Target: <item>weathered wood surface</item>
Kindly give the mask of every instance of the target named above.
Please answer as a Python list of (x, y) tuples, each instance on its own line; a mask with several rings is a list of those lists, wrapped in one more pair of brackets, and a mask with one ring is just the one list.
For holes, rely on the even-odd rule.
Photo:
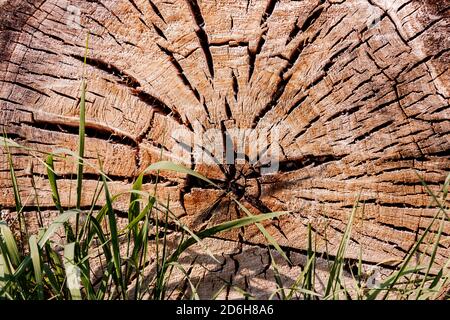
[[(254, 212), (291, 210), (294, 214), (266, 227), (287, 251), (298, 252), (305, 249), (307, 224), (311, 223), (318, 236), (317, 249), (335, 251), (358, 192), (365, 203), (364, 221), (356, 225), (347, 257), (357, 257), (362, 245), (364, 262), (377, 263), (403, 257), (437, 211), (428, 207), (430, 199), (415, 172), (421, 174), (432, 190), (439, 190), (450, 167), (450, 72), (449, 1), (381, 0), (319, 1), (234, 0), (208, 1), (193, 0), (47, 1), (11, 1), (3, 3), (0, 12), (0, 124), (9, 136), (26, 145), (48, 151), (61, 147), (76, 150), (80, 78), (87, 29), (91, 31), (87, 76), (87, 158), (95, 164), (98, 154), (104, 159), (105, 172), (113, 179), (112, 194), (128, 189), (133, 178), (146, 167), (159, 159), (162, 147), (163, 158), (179, 162), (180, 142), (192, 148), (195, 135), (205, 132), (253, 129), (259, 133), (277, 127), (278, 139), (271, 141), (280, 155), (278, 171), (264, 176), (257, 165), (241, 162), (234, 165), (195, 162), (188, 164), (233, 193)], [(242, 215), (228, 197), (222, 197), (222, 192), (176, 174), (163, 172), (164, 184), (158, 187), (161, 198), (170, 197), (172, 210), (191, 226), (197, 229)], [(53, 209), (44, 167), (21, 150), (12, 150), (23, 197), (31, 211), (34, 200), (30, 174), (34, 174), (42, 208)], [(65, 162), (57, 162), (63, 205), (75, 199), (74, 166)], [(0, 155), (0, 207), (13, 208), (14, 202), (5, 154)], [(223, 237), (229, 241), (257, 245), (266, 242), (256, 228), (249, 228)], [(98, 177), (95, 170), (87, 168), (83, 205), (89, 207)], [(447, 221), (438, 259), (448, 257), (450, 225)], [(154, 177), (149, 176), (144, 187), (152, 191)], [(212, 142), (202, 141), (205, 150), (214, 150)], [(124, 198), (117, 208), (124, 210), (128, 207)], [(210, 151), (216, 159), (224, 155)]]

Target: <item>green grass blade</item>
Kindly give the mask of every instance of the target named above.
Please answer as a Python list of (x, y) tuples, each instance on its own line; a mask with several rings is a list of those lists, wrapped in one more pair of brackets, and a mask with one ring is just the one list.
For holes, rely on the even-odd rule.
[(5, 132), (4, 135), (2, 137), (3, 142), (3, 146), (8, 150), (10, 148), (23, 148), (23, 146), (22, 146), (13, 140), (6, 137), (6, 136)]
[(0, 231), (1, 235), (3, 238), (6, 246), (7, 252), (8, 253), (4, 253), (15, 268), (16, 267), (20, 264), (20, 254), (14, 237), (13, 234), (10, 229), (5, 222), (1, 221), (0, 222)]
[(95, 235), (98, 239), (99, 243), (99, 247), (102, 248), (105, 256), (106, 260), (111, 261), (112, 259), (112, 254), (108, 245), (109, 241), (106, 237), (97, 218), (96, 218), (92, 216), (90, 218), (89, 216), (91, 228), (89, 231), (89, 235), (87, 241), (91, 244)]
[(75, 261), (75, 253), (76, 243), (72, 242), (73, 243), (66, 244), (64, 248), (64, 263), (66, 274), (66, 285), (70, 292), (72, 300), (81, 300), (82, 297), (80, 288), (81, 284), (80, 274), (80, 270)]
[(7, 155), (7, 159), (9, 167), (10, 176), (12, 184), (16, 210), (16, 212), (18, 215), (19, 227), (21, 242), (24, 243), (24, 235), (27, 235), (27, 228), (23, 211), (23, 206), (20, 194), (20, 192), (14, 167), (11, 154), (8, 145), (5, 140), (5, 146)]
[[(310, 223), (308, 225), (308, 243), (307, 256), (308, 262), (310, 259), (311, 261), (314, 254), (313, 251), (314, 251), (312, 239), (312, 227)], [(311, 271), (306, 273), (306, 279), (305, 277), (306, 282), (305, 287), (306, 290), (311, 291), (313, 290), (313, 279), (314, 275), (313, 268), (310, 268)], [(306, 298), (305, 299), (309, 300), (313, 297), (308, 295), (304, 297)]]
[(38, 287), (38, 297), (39, 301), (44, 299), (43, 286), (43, 275), (41, 265), (40, 252), (37, 243), (37, 239), (35, 235), (32, 235), (29, 239), (29, 244), (30, 254), (33, 266), (36, 283)]
[[(84, 79), (83, 79), (81, 92), (80, 109), (79, 135), (78, 150), (78, 154), (79, 158), (77, 168), (77, 187), (76, 191), (77, 195), (76, 202), (76, 208), (79, 209), (81, 208), (82, 191), (83, 175), (84, 160), (85, 138), (85, 105), (86, 89), (86, 85)], [(78, 235), (79, 219), (78, 215), (77, 218), (75, 230), (75, 234)]]
[[(314, 270), (313, 265), (315, 262), (316, 256), (314, 252), (310, 259), (308, 259), (307, 263), (302, 271), (290, 288), (290, 292), (287, 296), (287, 300), (291, 300), (292, 299), (294, 294), (300, 290), (302, 290), (302, 292), (314, 292), (314, 288), (309, 289), (305, 288), (299, 288), (300, 284), (305, 281), (306, 278), (308, 274), (312, 272), (314, 276)], [(314, 294), (313, 296), (318, 296), (318, 294)]]
[(4, 242), (2, 237), (0, 237), (0, 258), (2, 278), (0, 280), (1, 284), (0, 289), (0, 297), (5, 297), (10, 298), (10, 291), (12, 292), (14, 290), (8, 290), (13, 287), (17, 293), (21, 292), (22, 282), (23, 281), (13, 281), (12, 276), (15, 272), (15, 270), (10, 261), (9, 256), (8, 250)]
[[(292, 263), (291, 262), (285, 253), (281, 248), (277, 242), (269, 233), (264, 227), (263, 225), (259, 223), (255, 223), (255, 224), (267, 240), (277, 251), (290, 265)], [(254, 216), (247, 208), (238, 201), (235, 199), (233, 199), (234, 201), (240, 208), (242, 210), (248, 215), (246, 216), (252, 217)], [(288, 213), (290, 212), (286, 212), (286, 214)]]
[(104, 270), (98, 290), (96, 295), (95, 300), (104, 300), (108, 292), (108, 288), (112, 278), (112, 274), (114, 267), (113, 263), (109, 263), (105, 266)]
[[(133, 234), (136, 238), (137, 232), (137, 223), (143, 216), (138, 219), (137, 219), (140, 213), (140, 203), (138, 200), (140, 199), (140, 195), (138, 192), (134, 192), (130, 194), (130, 206), (128, 212), (128, 220), (131, 224), (127, 227), (133, 231)], [(140, 191), (142, 190), (143, 178), (143, 174), (142, 174), (138, 176), (132, 187), (133, 192), (134, 191)]]
[(405, 267), (400, 270), (396, 272), (395, 272), (388, 277), (380, 284), (379, 284), (378, 288), (370, 290), (365, 296), (365, 300), (375, 300), (377, 297), (381, 292), (385, 292), (387, 294), (391, 293), (393, 290), (394, 285), (397, 283), (398, 279), (404, 276), (414, 274), (423, 269), (424, 268), (418, 267), (409, 268)]
[(178, 219), (175, 221), (180, 228), (184, 231), (185, 231), (200, 245), (207, 255), (211, 257), (212, 259), (218, 263), (220, 263), (220, 262), (214, 255), (205, 243), (189, 228), (185, 225), (178, 221)]
[[(448, 215), (447, 210), (435, 194), (430, 188), (423, 178), (416, 172), (415, 171), (416, 174), (427, 191), (427, 192), (432, 198), (436, 204), (446, 217), (448, 221), (449, 219), (450, 221), (450, 216)], [(446, 181), (450, 178), (447, 177), (444, 186), (444, 196), (446, 196), (448, 191), (448, 181)]]
[(204, 181), (218, 188), (220, 187), (209, 179), (198, 173), (197, 172), (180, 165), (178, 165), (172, 162), (168, 161), (161, 161), (156, 163), (155, 163), (146, 168), (144, 172), (145, 173), (149, 171), (162, 170), (172, 171), (185, 174), (188, 174)]
[[(165, 213), (164, 228), (163, 235), (163, 239), (162, 258), (161, 256), (162, 262), (162, 269), (164, 270), (166, 266), (165, 266), (167, 259), (167, 238), (168, 222), (169, 212), (170, 202), (170, 198), (168, 198), (167, 201), (167, 209)], [(162, 277), (162, 282), (161, 298), (165, 297), (164, 296), (166, 287), (165, 286), (164, 278)]]
[(126, 226), (124, 230), (121, 230), (120, 234), (124, 232), (126, 229), (131, 230), (136, 230), (137, 233), (137, 231), (136, 227), (141, 220), (145, 218), (152, 209), (156, 199), (152, 197), (149, 200), (148, 204), (146, 206), (142, 211), (142, 212), (135, 216), (135, 218)]
[(136, 286), (135, 291), (135, 297), (134, 295), (135, 300), (139, 300), (139, 294), (141, 286), (141, 280), (140, 278), (141, 274), (141, 270), (145, 267), (147, 260), (148, 245), (149, 229), (149, 215), (148, 213), (145, 217), (143, 225), (141, 230), (140, 231), (139, 239), (141, 239), (141, 250), (137, 268)]
[(112, 201), (108, 186), (105, 177), (102, 177), (106, 201), (107, 213), (110, 231), (110, 235), (112, 251), (112, 255), (115, 271), (116, 276), (119, 283), (118, 284), (122, 294), (124, 298), (126, 293), (124, 287), (121, 269), (120, 249), (119, 244), (117, 225), (116, 218), (112, 204)]
[(424, 289), (426, 281), (429, 275), (434, 264), (441, 238), (444, 227), (445, 217), (443, 214), (441, 221), (437, 236), (435, 242), (434, 240), (434, 244), (431, 256), (429, 260), (429, 262), (428, 267), (424, 276), (421, 284), (419, 288), (416, 297), (417, 301), (420, 297)]
[[(95, 208), (101, 195), (103, 188), (103, 184), (100, 177), (97, 181), (95, 190), (92, 197), (90, 210), (86, 214), (86, 218), (84, 223), (78, 235), (77, 239), (73, 238), (74, 240), (70, 242), (78, 242), (80, 246), (80, 252), (88, 252), (89, 248), (90, 242), (82, 240), (86, 237), (89, 237), (90, 223), (90, 218), (94, 213)], [(70, 232), (73, 229), (68, 228)]]
[[(47, 166), (47, 174), (51, 189), (52, 197), (53, 202), (58, 211), (63, 215), (64, 211), (61, 204), (59, 192), (58, 190), (56, 174), (54, 168), (54, 159), (53, 155), (48, 155), (45, 162)], [(74, 234), (72, 229), (69, 224), (65, 223), (65, 229), (68, 243), (75, 240)]]
[(69, 221), (69, 219), (77, 216), (79, 212), (78, 210), (68, 210), (56, 218), (39, 240), (38, 244), (41, 249), (50, 238), (57, 230), (65, 225), (65, 223)]
[[(7, 261), (6, 263), (4, 256), (3, 251), (1, 248), (1, 244), (0, 246), (0, 288), (2, 288), (5, 286), (6, 280), (5, 282), (6, 276), (7, 275), (11, 274), (8, 272)], [(3, 295), (0, 295), (0, 299), (5, 298), (5, 297), (4, 293)], [(1, 242), (1, 238), (0, 240)]]
[(354, 219), (359, 205), (360, 193), (356, 200), (351, 213), (345, 230), (338, 248), (336, 255), (335, 260), (330, 271), (326, 289), (325, 294), (326, 297), (333, 293), (333, 296), (340, 285), (345, 254), (350, 238)]
[(9, 167), (10, 175), (11, 180), (13, 188), (14, 200), (15, 200), (16, 212), (19, 213), (22, 211), (22, 207), (23, 207), (22, 203), (19, 189), (17, 179), (15, 172), (11, 154), (9, 150), (9, 148), (7, 144), (5, 144), (7, 155), (7, 159)]
[(56, 175), (54, 169), (54, 160), (53, 155), (48, 155), (46, 159), (46, 164), (48, 165), (47, 170), (48, 181), (49, 181), (52, 193), (52, 199), (57, 209), (62, 213), (63, 209), (61, 205), (59, 192), (58, 189), (56, 179)]
[[(266, 220), (275, 218), (290, 213), (288, 212), (274, 212), (272, 213), (262, 214), (249, 217), (246, 217), (222, 223), (202, 231), (196, 234), (199, 239), (203, 239), (209, 237), (211, 237), (218, 233), (234, 229), (239, 228)], [(181, 244), (178, 248), (172, 255), (169, 261), (176, 261), (180, 254), (184, 252), (188, 248), (193, 245), (197, 243), (196, 238), (190, 237)]]
[(283, 282), (277, 265), (275, 259), (274, 259), (272, 254), (269, 248), (269, 253), (272, 269), (273, 267), (275, 281), (277, 286), (277, 292), (279, 292), (281, 296), (281, 300), (286, 300), (287, 297), (286, 294)]
[[(64, 291), (64, 278), (65, 280), (64, 266), (61, 255), (53, 249), (51, 244), (48, 241), (45, 245), (45, 250), (47, 254), (47, 260), (44, 266), (44, 270), (49, 277), (49, 280), (54, 282), (50, 283), (54, 290), (57, 295), (62, 295)], [(50, 277), (54, 277), (54, 281), (50, 278)], [(45, 270), (47, 266), (48, 270)]]
[[(79, 130), (78, 139), (79, 137), (78, 146), (78, 154), (79, 158), (77, 168), (77, 187), (76, 191), (77, 195), (76, 202), (76, 208), (79, 209), (81, 208), (82, 191), (83, 175), (84, 162), (85, 144), (85, 134), (86, 112), (85, 108), (86, 106), (86, 91), (85, 70), (87, 55), (88, 55), (89, 37), (86, 37), (86, 44), (84, 61), (83, 70), (83, 76), (81, 88), (81, 94), (79, 106)], [(79, 214), (76, 220), (75, 234), (76, 238), (78, 235), (79, 221)]]
[[(302, 294), (305, 296), (318, 297), (316, 298), (320, 297), (320, 295), (313, 291), (308, 290), (303, 288), (297, 288), (293, 289), (290, 290), (293, 290), (293, 295), (294, 293), (298, 294)], [(268, 300), (273, 300), (273, 298), (282, 290), (278, 289), (277, 289), (269, 296)], [(290, 300), (293, 298), (289, 298), (289, 296), (288, 295), (285, 300)]]
[(435, 293), (432, 298), (434, 301), (441, 293), (442, 295), (442, 288), (449, 282), (450, 278), (449, 267), (450, 269), (450, 258), (449, 258), (442, 268), (439, 271), (437, 275), (431, 284), (430, 283), (430, 288), (434, 290), (436, 292)]
[(191, 280), (188, 272), (182, 267), (180, 263), (176, 262), (170, 262), (169, 264), (168, 262), (168, 267), (171, 266), (173, 266), (180, 270), (181, 272), (187, 280), (189, 284), (191, 289), (191, 293), (193, 298), (193, 300), (200, 300), (199, 295), (198, 296), (196, 285), (195, 287)]
[(45, 281), (50, 287), (52, 291), (50, 293), (54, 295), (48, 299), (63, 299), (62, 290), (63, 292), (63, 287), (59, 281), (59, 277), (55, 275), (51, 267), (48, 265), (44, 263), (45, 264), (42, 264), (43, 273), (45, 280)]
[(227, 288), (227, 285), (223, 285), (219, 290), (215, 292), (213, 296), (211, 298), (212, 301), (217, 300), (222, 292)]
[(442, 195), (443, 193), (442, 199), (445, 200), (447, 199), (445, 198), (447, 198), (450, 185), (450, 174), (449, 174), (446, 179), (444, 183), (444, 185), (442, 189)]

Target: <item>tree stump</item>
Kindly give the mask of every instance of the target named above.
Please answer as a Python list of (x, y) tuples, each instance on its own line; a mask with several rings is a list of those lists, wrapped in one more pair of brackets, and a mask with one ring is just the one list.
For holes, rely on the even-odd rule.
[[(179, 163), (198, 171), (218, 184), (221, 190), (180, 174), (162, 171), (158, 192), (159, 199), (170, 199), (170, 208), (190, 227), (197, 230), (244, 215), (231, 200), (230, 193), (255, 213), (288, 210), (293, 214), (264, 225), (289, 254), (303, 254), (307, 243), (307, 224), (312, 224), (317, 251), (335, 254), (358, 194), (365, 211), (356, 218), (347, 257), (357, 259), (361, 247), (364, 263), (385, 265), (403, 258), (436, 213), (435, 206), (429, 206), (431, 199), (417, 172), (435, 193), (441, 189), (450, 168), (450, 27), (450, 1), (382, 0), (306, 0), (302, 1), (274, 0), (127, 0), (60, 1), (56, 0), (0, 0), (0, 125), (8, 136), (27, 146), (44, 151), (65, 148), (77, 150), (80, 88), (86, 37), (90, 31), (89, 54), (87, 60), (86, 161), (94, 163), (99, 156), (103, 159), (105, 172), (112, 180), (111, 193), (128, 190), (134, 178), (148, 166), (161, 159)], [(247, 288), (254, 279), (266, 279), (268, 263), (265, 239), (255, 227), (221, 235), (221, 239), (209, 241), (215, 253), (231, 253), (230, 266), (211, 271)], [(36, 204), (32, 182), (34, 178), (42, 210), (55, 212), (44, 167), (25, 151), (11, 149), (26, 211), (33, 211)], [(76, 168), (65, 161), (56, 161), (63, 206), (74, 205)], [(0, 158), (0, 208), (14, 209), (14, 200), (5, 153), (3, 149)], [(81, 207), (89, 209), (99, 173), (87, 165)], [(450, 222), (445, 222), (443, 242), (438, 253), (439, 262), (449, 257)], [(152, 191), (156, 177), (150, 173), (145, 180), (145, 189)], [(118, 214), (129, 206), (125, 197), (116, 204)], [(262, 280), (256, 286), (266, 286)]]

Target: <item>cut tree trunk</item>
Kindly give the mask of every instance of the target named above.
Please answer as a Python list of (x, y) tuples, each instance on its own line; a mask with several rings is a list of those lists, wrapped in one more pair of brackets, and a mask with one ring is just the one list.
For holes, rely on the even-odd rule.
[[(287, 210), (293, 213), (265, 226), (289, 254), (305, 251), (307, 224), (311, 224), (316, 236), (317, 251), (335, 254), (358, 194), (363, 209), (358, 211), (347, 257), (357, 259), (361, 247), (365, 263), (386, 265), (403, 258), (437, 212), (419, 175), (435, 193), (441, 189), (450, 168), (450, 10), (449, 1), (383, 0), (318, 1), (232, 0), (209, 1), (193, 0), (99, 0), (95, 1), (9, 0), (0, 2), (0, 125), (10, 138), (39, 151), (51, 151), (60, 148), (77, 149), (80, 87), (87, 32), (90, 36), (86, 72), (87, 84), (86, 160), (96, 165), (98, 156), (103, 159), (105, 172), (112, 180), (111, 193), (128, 190), (133, 179), (149, 165), (161, 159), (173, 161), (195, 169), (217, 183), (221, 190), (180, 174), (162, 172), (158, 192), (161, 202), (170, 197), (170, 208), (194, 230), (245, 215), (231, 200), (234, 196), (254, 213)], [(24, 150), (12, 149), (15, 169), (27, 211), (33, 211), (36, 204), (31, 177), (35, 180), (41, 207), (50, 212), (54, 209), (44, 167)], [(255, 226), (246, 229), (227, 233), (210, 243), (218, 253), (229, 251), (250, 261), (263, 275), (269, 262), (251, 250), (263, 250), (266, 241)], [(64, 206), (74, 205), (76, 166), (66, 161), (57, 161), (56, 166)], [(0, 207), (14, 209), (14, 199), (4, 149), (0, 155)], [(89, 207), (97, 184), (98, 172), (87, 165), (81, 206)], [(449, 258), (450, 222), (446, 222), (437, 261)], [(226, 272), (248, 286), (250, 275), (239, 269), (249, 261), (240, 260)], [(153, 190), (156, 176), (148, 174), (144, 188)], [(118, 214), (128, 208), (125, 198), (117, 203)]]

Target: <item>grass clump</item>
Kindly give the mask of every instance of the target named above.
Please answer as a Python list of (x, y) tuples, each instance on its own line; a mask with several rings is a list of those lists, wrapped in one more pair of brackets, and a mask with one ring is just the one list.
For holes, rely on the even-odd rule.
[[(131, 299), (139, 299), (145, 296), (154, 299), (165, 299), (168, 281), (174, 267), (187, 274), (178, 261), (180, 257), (188, 248), (222, 232), (243, 227), (282, 216), (288, 212), (275, 212), (250, 216), (222, 223), (198, 232), (193, 232), (176, 217), (170, 209), (170, 205), (160, 203), (155, 195), (142, 190), (143, 178), (148, 171), (170, 170), (188, 174), (211, 183), (208, 179), (193, 171), (170, 162), (163, 161), (153, 164), (140, 174), (129, 192), (129, 205), (127, 226), (120, 230), (117, 224), (114, 202), (123, 194), (112, 196), (109, 191), (107, 176), (103, 173), (98, 183), (98, 189), (89, 212), (81, 212), (78, 200), (75, 208), (68, 210), (62, 209), (54, 165), (54, 155), (48, 155), (45, 161), (54, 204), (60, 214), (47, 229), (42, 228), (39, 235), (30, 235), (20, 230), (21, 240), (17, 242), (9, 226), (1, 221), (0, 252), (0, 297), (8, 299)], [(155, 237), (156, 274), (152, 282), (145, 278), (143, 271), (154, 259), (149, 257), (150, 245), (148, 238)], [(105, 264), (100, 278), (93, 278), (91, 264), (94, 259), (91, 253), (101, 249)], [(175, 225), (181, 236), (175, 249), (170, 252), (167, 238), (169, 225)], [(50, 238), (60, 229), (64, 230), (64, 243), (55, 245)], [(94, 211), (101, 192), (105, 196), (105, 204), (100, 210)], [(19, 188), (13, 179), (15, 197), (20, 200)], [(18, 146), (15, 142), (4, 139), (8, 143)], [(191, 291), (195, 297), (195, 288), (192, 284)], [(28, 239), (27, 245), (23, 245), (22, 239)], [(56, 248), (63, 245), (63, 253)], [(271, 238), (271, 243), (277, 243)]]

